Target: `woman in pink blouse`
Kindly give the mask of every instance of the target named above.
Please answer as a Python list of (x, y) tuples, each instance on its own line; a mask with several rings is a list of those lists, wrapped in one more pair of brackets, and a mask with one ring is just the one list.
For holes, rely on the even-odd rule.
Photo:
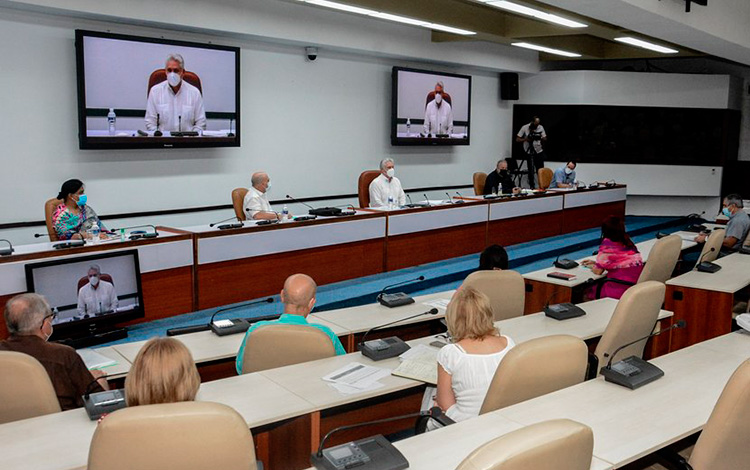
[[(592, 272), (598, 275), (606, 272), (606, 278), (625, 281), (629, 284), (623, 284), (615, 282), (605, 282), (602, 288), (600, 297), (608, 297), (619, 299), (631, 284), (636, 283), (644, 266), (641, 255), (626, 231), (623, 218), (615, 216), (607, 216), (602, 223), (602, 241), (600, 245), (596, 261), (586, 260), (582, 264), (591, 268)], [(594, 288), (589, 291), (589, 297), (593, 298), (595, 293)]]

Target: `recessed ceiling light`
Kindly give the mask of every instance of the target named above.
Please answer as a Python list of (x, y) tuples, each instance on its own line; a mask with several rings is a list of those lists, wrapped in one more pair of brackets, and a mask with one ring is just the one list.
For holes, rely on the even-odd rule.
[(325, 0), (299, 0), (299, 1), (319, 6), (381, 19), (410, 25), (424, 27), (429, 29), (438, 30), (460, 35), (474, 35), (478, 33), (471, 31), (417, 19), (367, 9), (336, 2)]
[(581, 54), (570, 52), (538, 45), (522, 42), (512, 43), (513, 46), (525, 48), (562, 56), (569, 57), (581, 57)]
[(674, 49), (669, 48), (631, 37), (620, 37), (615, 39), (616, 41), (642, 48), (666, 54), (672, 54), (680, 52)]
[(480, 0), (488, 5), (523, 15), (529, 16), (544, 21), (572, 28), (583, 28), (588, 27), (588, 25), (559, 16), (554, 14), (548, 13), (522, 5), (502, 0)]

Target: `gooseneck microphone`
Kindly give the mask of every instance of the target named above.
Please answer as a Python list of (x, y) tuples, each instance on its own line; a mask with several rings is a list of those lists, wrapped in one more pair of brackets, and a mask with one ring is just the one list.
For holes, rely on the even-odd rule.
[(377, 326), (370, 329), (363, 335), (362, 341), (357, 345), (362, 355), (369, 358), (374, 361), (378, 361), (398, 356), (410, 349), (410, 346), (396, 336), (389, 337), (370, 341), (366, 341), (367, 336), (373, 331), (398, 323), (424, 315), (434, 315), (438, 313), (438, 308), (433, 308), (428, 311), (413, 315), (383, 324)]
[(630, 342), (617, 348), (610, 356), (606, 352), (603, 357), (609, 357), (609, 360), (605, 368), (610, 370), (612, 367), (612, 362), (615, 356), (623, 349), (637, 343), (648, 339), (654, 336), (657, 336), (673, 329), (680, 329), (686, 327), (686, 320), (680, 320), (673, 325), (668, 328), (650, 334), (646, 336)]
[(159, 236), (159, 234), (156, 226), (151, 224), (142, 224), (140, 225), (130, 226), (110, 229), (112, 233), (115, 233), (121, 231), (137, 228), (149, 228), (153, 229), (153, 232), (138, 233), (134, 233), (130, 235), (130, 239), (134, 240), (142, 238), (155, 238)]
[[(222, 224), (218, 226), (218, 230), (223, 230), (237, 228), (241, 228), (245, 225), (234, 216), (224, 220), (208, 224), (212, 228), (218, 224)], [(230, 224), (223, 224), (224, 223), (232, 220), (238, 221), (237, 222)]]
[(423, 195), (425, 197), (425, 201), (427, 205), (427, 207), (431, 207), (431, 205), (429, 199), (426, 194), (425, 192)]
[(155, 130), (154, 135), (156, 137), (160, 137), (164, 134), (160, 131), (160, 115), (161, 114), (157, 113), (156, 132)]
[(717, 272), (723, 268), (719, 265), (708, 261), (704, 262), (702, 261), (707, 255), (716, 251), (716, 247), (711, 247), (708, 251), (701, 256), (696, 265), (695, 268), (698, 272), (713, 273)]
[(250, 301), (235, 305), (221, 308), (216, 310), (210, 318), (209, 325), (214, 323), (214, 319), (217, 314), (236, 309), (257, 304), (266, 303), (273, 303), (274, 299), (271, 297), (266, 298), (266, 299)]
[[(250, 322), (244, 319), (228, 320), (221, 320), (217, 322), (213, 322), (216, 315), (220, 313), (239, 308), (265, 303), (272, 303), (274, 300), (270, 297), (265, 299), (250, 301), (240, 304), (222, 308), (216, 310), (212, 316), (208, 325), (211, 330), (218, 336), (224, 336), (239, 333), (244, 333), (250, 326)], [(273, 315), (274, 319), (279, 316)], [(272, 318), (263, 318), (267, 320)]]
[(439, 313), (439, 309), (435, 308), (430, 309), (430, 310), (413, 315), (406, 317), (393, 321), (373, 327), (366, 331), (361, 340), (359, 344), (360, 349), (366, 341), (367, 336), (373, 331), (384, 328), (391, 325), (405, 321), (411, 319), (425, 315), (435, 315)]
[(389, 289), (415, 282), (420, 282), (425, 280), (425, 276), (419, 276), (419, 277), (384, 287), (380, 292), (376, 298), (377, 301), (383, 305), (390, 308), (406, 305), (414, 303), (414, 299), (403, 292), (388, 294), (384, 293)]
[(232, 132), (233, 127), (233, 123), (234, 119), (232, 118), (230, 118), (229, 132), (227, 133), (227, 137), (234, 137), (235, 135), (233, 131)]
[(0, 256), (6, 256), (11, 255), (14, 251), (14, 249), (12, 243), (7, 239), (0, 239), (0, 241), (4, 241), (8, 244), (8, 248), (6, 248), (0, 249)]
[(453, 197), (447, 192), (445, 192), (445, 193), (448, 198), (447, 200), (449, 204), (455, 204), (453, 200)]
[(303, 205), (309, 208), (314, 210), (314, 208), (310, 205), (293, 197), (288, 194), (285, 197), (295, 202)]

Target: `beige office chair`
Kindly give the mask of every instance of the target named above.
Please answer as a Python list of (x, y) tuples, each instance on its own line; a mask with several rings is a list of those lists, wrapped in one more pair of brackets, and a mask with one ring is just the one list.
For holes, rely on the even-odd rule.
[(368, 170), (361, 173), (358, 180), (358, 201), (361, 208), (365, 208), (369, 207), (370, 203), (369, 188), (371, 182), (380, 175), (380, 171), (376, 170)]
[(463, 286), (473, 288), (484, 294), (489, 298), (494, 318), (494, 322), (523, 315), (525, 302), (525, 285), (523, 277), (517, 272), (509, 270), (475, 271), (465, 278)]
[(43, 365), (33, 357), (23, 353), (7, 351), (0, 351), (0, 403), (0, 424), (58, 412), (61, 410), (53, 385)]
[(247, 339), (243, 357), (243, 374), (321, 359), (335, 356), (335, 348), (329, 337), (322, 331), (314, 327), (299, 325), (264, 325), (254, 330)]
[(248, 188), (234, 188), (231, 193), (231, 198), (236, 217), (239, 221), (243, 221), (247, 219), (247, 218), (244, 212), (244, 199), (248, 191)]
[(747, 440), (750, 435), (750, 359), (741, 364), (728, 381), (713, 410), (699, 438), (689, 459), (689, 463), (694, 470), (734, 470), (748, 467), (750, 463), (750, 447)]
[(475, 172), (473, 175), (473, 187), (475, 195), (483, 195), (487, 176), (487, 174), (483, 172)]
[(588, 470), (592, 463), (594, 438), (592, 430), (583, 424), (567, 419), (557, 419), (531, 425), (501, 436), (479, 447), (461, 462), (456, 470)]
[(50, 241), (59, 241), (56, 231), (54, 229), (52, 221), (52, 217), (56, 208), (64, 202), (58, 198), (53, 198), (46, 201), (44, 207), (46, 228), (49, 236)]
[(583, 382), (586, 376), (588, 357), (588, 350), (584, 340), (568, 335), (554, 335), (530, 340), (517, 345), (511, 349), (501, 361), (495, 373), (479, 413), (487, 413)]
[(554, 173), (550, 168), (542, 167), (544, 168), (539, 168), (537, 172), (538, 182), (539, 189), (545, 190), (548, 189), (553, 179)]
[(601, 298), (601, 290), (606, 283), (612, 282), (629, 286), (648, 281), (666, 282), (670, 278), (675, 268), (681, 252), (682, 245), (682, 241), (680, 237), (676, 235), (670, 235), (656, 241), (649, 254), (648, 258), (640, 275), (636, 283), (632, 283), (624, 280), (608, 278), (604, 278), (598, 281), (596, 298)]
[(709, 235), (706, 240), (697, 262), (697, 263), (704, 262), (711, 262), (716, 260), (720, 252), (725, 236), (726, 229), (714, 229)]
[(222, 404), (206, 402), (182, 402), (178, 403), (136, 406), (119, 410), (105, 417), (95, 430), (89, 451), (88, 470), (174, 469), (187, 470), (220, 469), (225, 470), (247, 470), (256, 468), (253, 438), (244, 419), (234, 409)]
[[(598, 361), (590, 372), (589, 376), (594, 376), (610, 360), (610, 356), (618, 348), (630, 342), (649, 335), (654, 329), (658, 319), (659, 312), (664, 301), (666, 288), (663, 283), (655, 281), (648, 281), (638, 284), (627, 290), (620, 299), (610, 320), (598, 344), (594, 353)], [(642, 357), (646, 343), (646, 339), (623, 349), (611, 360), (615, 362), (631, 356)]]

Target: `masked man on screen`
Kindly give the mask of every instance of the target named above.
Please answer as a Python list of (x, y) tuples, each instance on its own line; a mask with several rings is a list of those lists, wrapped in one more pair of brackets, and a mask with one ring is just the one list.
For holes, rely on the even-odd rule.
[(104, 313), (108, 313), (113, 311), (118, 308), (118, 299), (113, 284), (107, 281), (101, 280), (101, 270), (99, 266), (94, 264), (89, 267), (88, 274), (88, 278), (89, 282), (82, 287), (78, 292), (78, 300), (77, 307), (79, 315), (91, 317)]
[(392, 208), (404, 206), (406, 203), (406, 197), (399, 179), (395, 177), (395, 166), (393, 158), (385, 158), (380, 163), (380, 170), (381, 174), (372, 181), (369, 186), (370, 207), (381, 207)]
[(427, 104), (425, 112), (424, 125), (423, 133), (427, 136), (433, 136), (439, 134), (447, 134), (449, 135), (453, 133), (453, 116), (451, 104), (443, 99), (444, 87), (442, 82), (438, 82), (435, 86), (434, 95), (434, 99)]
[(540, 123), (540, 117), (534, 116), (531, 122), (523, 126), (519, 131), (516, 137), (516, 142), (522, 142), (525, 154), (528, 161), (528, 175), (529, 185), (532, 190), (535, 186), (535, 181), (534, 176), (538, 169), (544, 167), (545, 161), (545, 156), (542, 143), (547, 141), (547, 135), (544, 128)]
[(182, 56), (178, 54), (172, 54), (167, 57), (165, 68), (167, 80), (155, 85), (149, 91), (145, 118), (146, 130), (151, 131), (157, 131), (157, 113), (159, 122), (158, 131), (194, 131), (201, 132), (206, 129), (206, 120), (204, 106), (201, 92), (194, 86), (183, 80), (185, 68)]

